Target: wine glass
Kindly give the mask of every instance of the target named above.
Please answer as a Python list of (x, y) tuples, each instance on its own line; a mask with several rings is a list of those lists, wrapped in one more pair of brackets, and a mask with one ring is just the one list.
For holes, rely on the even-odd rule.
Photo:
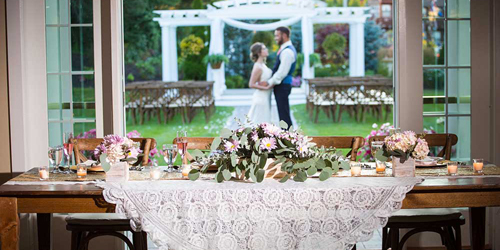
[(73, 138), (73, 133), (71, 132), (67, 132), (63, 134), (63, 138), (64, 154), (65, 154), (67, 167), (64, 173), (69, 174), (70, 172), (70, 168), (72, 164), (72, 160), (73, 144), (72, 142)]
[(53, 168), (52, 173), (58, 173), (60, 172), (59, 168), (61, 165), (63, 157), (63, 147), (61, 146), (57, 146), (53, 147), (49, 147), (48, 154), (50, 164), (52, 168)]
[[(176, 142), (178, 151), (181, 156), (182, 164), (183, 166), (185, 163), (185, 156), (187, 149), (188, 142), (187, 137), (187, 132), (185, 131), (177, 131), (177, 133)], [(179, 170), (180, 173), (182, 170), (182, 166)]]
[(371, 154), (373, 158), (374, 159), (375, 159), (376, 164), (379, 164), (380, 162), (376, 157), (376, 155), (378, 151), (383, 149), (384, 141), (372, 141), (371, 144)]
[(173, 164), (176, 158), (178, 149), (176, 144), (164, 144), (163, 147), (163, 153), (164, 159), (167, 164), (168, 168), (167, 167), (167, 172), (172, 172), (173, 170)]

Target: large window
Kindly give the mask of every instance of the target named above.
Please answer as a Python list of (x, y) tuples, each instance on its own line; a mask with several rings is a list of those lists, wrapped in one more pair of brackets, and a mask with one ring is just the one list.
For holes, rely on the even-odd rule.
[(83, 136), (86, 132), (96, 128), (94, 68), (93, 31), (93, 11), (92, 1), (86, 0), (46, 0), (46, 40), (47, 62), (47, 88), (49, 131), (49, 145), (53, 146), (62, 144), (62, 133), (67, 132), (72, 132), (77, 136)]
[(424, 95), (423, 99), (424, 121), (424, 128), (432, 132), (458, 134), (458, 144), (454, 147), (452, 158), (466, 160), (470, 159), (471, 115), (471, 73), (470, 0), (423, 0), (423, 53)]

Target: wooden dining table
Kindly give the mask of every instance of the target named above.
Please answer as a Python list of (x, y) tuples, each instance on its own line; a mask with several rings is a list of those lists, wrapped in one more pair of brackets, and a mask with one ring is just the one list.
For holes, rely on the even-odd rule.
[[(51, 248), (50, 236), (51, 218), (53, 213), (114, 213), (115, 206), (106, 202), (103, 196), (103, 190), (94, 184), (48, 185), (42, 183), (38, 185), (0, 185), (0, 208), (3, 212), (2, 219), (4, 225), (9, 223), (16, 224), (15, 228), (19, 231), (18, 213), (37, 213), (38, 244), (40, 250), (47, 250)], [(486, 207), (500, 206), (500, 175), (478, 176), (468, 177), (460, 176), (452, 178), (445, 176), (438, 176), (427, 178), (421, 183), (416, 185), (406, 196), (402, 205), (402, 209), (417, 208), (443, 208), (468, 207), (470, 212), (470, 227), (471, 245), (473, 250), (485, 250), (485, 229)], [(2, 242), (4, 249), (16, 249), (19, 240), (18, 234), (14, 234), (6, 242)], [(8, 235), (0, 233), (1, 238)]]

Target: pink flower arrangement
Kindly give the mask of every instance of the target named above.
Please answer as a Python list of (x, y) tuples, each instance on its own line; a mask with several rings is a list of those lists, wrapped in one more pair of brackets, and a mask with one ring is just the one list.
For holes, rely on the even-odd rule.
[(114, 164), (131, 157), (132, 158), (136, 158), (142, 152), (139, 148), (139, 143), (137, 143), (128, 138), (117, 135), (108, 135), (104, 137), (104, 141), (99, 145), (98, 145), (94, 151), (94, 159), (99, 160), (101, 154), (106, 153), (107, 155), (107, 161), (112, 164)]
[(429, 153), (429, 149), (428, 145), (423, 136), (419, 138), (415, 132), (411, 131), (406, 131), (402, 133), (396, 133), (392, 135), (386, 137), (384, 141), (385, 142), (384, 151), (387, 153), (384, 155), (388, 156), (390, 155), (392, 156), (401, 158), (401, 162), (403, 162), (410, 157), (412, 157), (415, 159), (424, 159)]
[(417, 140), (417, 144), (412, 154), (412, 157), (416, 159), (422, 159), (426, 158), (429, 153), (429, 149), (428, 144), (424, 139), (418, 138)]

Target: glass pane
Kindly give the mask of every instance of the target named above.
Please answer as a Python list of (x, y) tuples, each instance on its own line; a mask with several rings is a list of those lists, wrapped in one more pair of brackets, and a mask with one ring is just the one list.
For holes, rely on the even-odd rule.
[(47, 72), (52, 73), (69, 72), (69, 33), (68, 35), (69, 28), (65, 27), (47, 27), (46, 30), (47, 69)]
[(68, 4), (68, 0), (46, 0), (46, 7), (45, 11), (46, 15), (46, 23), (47, 25), (68, 24), (68, 10), (69, 12)]
[(48, 114), (49, 120), (61, 120), (62, 118), (62, 111), (61, 107), (62, 99), (62, 93), (60, 81), (60, 75), (48, 75), (47, 78), (47, 90)]
[(444, 69), (424, 69), (424, 86), (423, 109), (424, 113), (443, 113), (444, 115), (445, 109), (445, 73)]
[(471, 49), (470, 36), (470, 21), (466, 20), (460, 21), (448, 21), (448, 62), (449, 66), (470, 66)]
[(423, 18), (433, 19), (440, 18), (444, 18), (445, 2), (444, 0), (424, 0), (422, 1), (423, 7)]
[(73, 75), (72, 79), (73, 87), (73, 110), (75, 118), (86, 118), (94, 120), (95, 118), (95, 99), (94, 76), (92, 75)]
[(471, 141), (471, 121), (470, 117), (466, 116), (467, 117), (449, 117), (448, 120), (449, 124), (448, 125), (448, 132), (458, 135), (458, 143), (453, 147), (452, 152), (452, 159), (455, 159), (463, 161), (470, 161)]
[(471, 96), (471, 69), (448, 69), (448, 109), (450, 114), (470, 114)]
[(62, 123), (50, 123), (48, 124), (49, 130), (49, 146), (53, 147), (55, 146), (62, 145)]
[(94, 66), (93, 36), (93, 27), (72, 27), (71, 31), (72, 67), (72, 71), (92, 71)]
[(81, 122), (79, 123), (74, 123), (74, 133), (75, 137), (82, 138), (95, 138), (95, 129), (96, 127), (95, 122)]
[(448, 18), (470, 18), (470, 0), (448, 0), (448, 5), (447, 3), (448, 9)]
[(432, 20), (423, 20), (423, 57), (424, 65), (444, 65), (445, 52), (444, 48), (445, 44), (444, 37), (444, 20), (430, 21)]
[(71, 0), (71, 23), (74, 24), (92, 24), (93, 22), (93, 9), (92, 2), (94, 1), (88, 0)]

